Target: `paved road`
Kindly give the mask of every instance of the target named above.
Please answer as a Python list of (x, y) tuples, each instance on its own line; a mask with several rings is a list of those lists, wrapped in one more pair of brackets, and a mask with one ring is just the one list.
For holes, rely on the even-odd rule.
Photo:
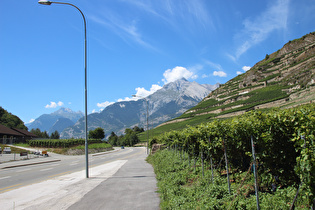
[(153, 169), (145, 160), (146, 157), (144, 148), (127, 148), (123, 150), (103, 155), (90, 157), (90, 179), (85, 179), (84, 157), (77, 156), (65, 158), (57, 162), (35, 165), (12, 168), (0, 169), (0, 203), (1, 209), (68, 209), (159, 209), (159, 198), (156, 192), (156, 181)]
[[(52, 162), (44, 164), (32, 165), (28, 165), (29, 162), (37, 161), (37, 160), (17, 161), (10, 163), (4, 163), (0, 165), (0, 193), (12, 189), (19, 187), (28, 185), (33, 183), (37, 183), (55, 177), (71, 173), (78, 171), (85, 170), (85, 155), (77, 156), (67, 156), (55, 154), (51, 154), (49, 158), (44, 159), (48, 161), (52, 160)], [(94, 156), (89, 154), (89, 166), (93, 167), (99, 165), (122, 158), (126, 157), (130, 154), (135, 152), (135, 150), (131, 148), (127, 148), (127, 149), (102, 155)], [(14, 164), (21, 165), (25, 164), (23, 167), (19, 167), (7, 168)], [(38, 161), (42, 161), (43, 159), (40, 160), (38, 158)]]

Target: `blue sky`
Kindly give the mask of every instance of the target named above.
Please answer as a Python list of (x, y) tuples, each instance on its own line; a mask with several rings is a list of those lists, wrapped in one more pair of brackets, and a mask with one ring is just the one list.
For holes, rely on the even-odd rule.
[[(135, 94), (145, 96), (154, 92), (166, 84), (182, 77), (203, 84), (224, 83), (247, 70), (259, 61), (280, 48), (289, 41), (300, 37), (315, 30), (315, 0), (264, 0), (260, 1), (246, 0), (122, 0), (68, 0), (83, 11), (87, 20), (88, 66), (88, 113), (97, 112), (114, 102), (131, 99), (131, 95)], [(47, 6), (38, 4), (36, 0), (0, 0), (0, 106), (19, 117), (27, 123), (43, 114), (53, 112), (64, 106), (75, 111), (84, 111), (84, 44), (83, 21), (79, 12), (72, 6), (54, 4)]]

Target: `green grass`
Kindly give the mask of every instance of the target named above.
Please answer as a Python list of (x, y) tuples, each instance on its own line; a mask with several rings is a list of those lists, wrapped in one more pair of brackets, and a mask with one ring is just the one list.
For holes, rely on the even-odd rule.
[[(90, 144), (88, 145), (88, 149), (101, 149), (112, 148), (112, 146), (110, 144), (106, 143), (96, 143), (94, 144)], [(78, 145), (80, 146), (72, 147), (72, 149), (85, 149), (85, 145)]]
[(258, 81), (261, 82), (262, 82), (270, 80), (281, 75), (280, 73), (278, 73), (270, 75), (265, 78), (261, 80)]
[(30, 147), (29, 144), (25, 143), (17, 143), (13, 145), (15, 146), (26, 147)]
[(287, 95), (286, 93), (282, 91), (283, 87), (278, 85), (274, 85), (272, 86), (266, 87), (249, 92), (251, 93), (246, 94), (246, 96), (250, 96), (251, 97), (243, 102), (246, 104), (250, 104), (262, 102), (268, 102), (286, 97)]
[(187, 112), (191, 110), (195, 110), (202, 109), (209, 107), (214, 106), (220, 103), (221, 102), (216, 101), (218, 100), (212, 99), (208, 99), (208, 100), (200, 102), (199, 104), (192, 108), (187, 111)]
[[(216, 115), (212, 114), (206, 114), (204, 115), (196, 116), (190, 119), (187, 119), (181, 122), (166, 124), (150, 130), (149, 133), (149, 139), (152, 139), (152, 137), (155, 137), (166, 132), (168, 132), (174, 130), (181, 130), (187, 127), (188, 125), (191, 126), (197, 125), (201, 123), (208, 122), (212, 120), (213, 120)], [(144, 132), (138, 135), (140, 142), (146, 142), (147, 140), (147, 131)]]
[[(202, 174), (202, 166), (199, 158), (195, 169), (193, 160), (188, 161), (188, 156), (172, 150), (165, 149), (149, 156), (147, 161), (153, 165), (158, 183), (158, 192), (161, 199), (160, 208), (163, 209), (248, 209), (256, 209), (256, 202), (253, 173), (243, 172), (232, 171), (230, 175), (231, 185), (231, 194), (229, 194), (228, 189), (226, 175), (217, 170), (214, 170), (214, 177), (213, 181), (209, 162), (206, 161), (205, 166), (204, 177)], [(278, 188), (276, 192), (272, 192), (265, 188), (260, 189), (259, 196), (261, 209), (289, 209), (296, 193), (296, 188), (292, 186)], [(296, 202), (296, 209), (308, 209), (307, 201), (305, 193), (301, 190)]]
[[(10, 147), (11, 149), (11, 153), (15, 153), (28, 152), (27, 150), (22, 149), (14, 147), (13, 147), (9, 145), (0, 144), (1, 150), (2, 152), (4, 148), (5, 147)], [(17, 146), (21, 146), (22, 145), (18, 145), (14, 144)]]

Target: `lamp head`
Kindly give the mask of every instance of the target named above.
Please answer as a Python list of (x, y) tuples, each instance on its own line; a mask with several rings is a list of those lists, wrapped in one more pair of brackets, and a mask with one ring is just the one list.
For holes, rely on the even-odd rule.
[(51, 1), (41, 0), (39, 0), (38, 3), (44, 5), (50, 5), (53, 3)]

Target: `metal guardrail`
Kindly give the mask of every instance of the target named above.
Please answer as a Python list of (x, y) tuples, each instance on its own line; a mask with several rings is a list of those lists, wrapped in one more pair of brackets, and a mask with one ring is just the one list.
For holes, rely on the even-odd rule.
[(26, 153), (21, 152), (23, 153), (18, 153), (4, 154), (0, 154), (0, 163), (3, 163), (13, 161), (25, 160), (37, 158), (42, 158), (46, 156), (32, 154)]

